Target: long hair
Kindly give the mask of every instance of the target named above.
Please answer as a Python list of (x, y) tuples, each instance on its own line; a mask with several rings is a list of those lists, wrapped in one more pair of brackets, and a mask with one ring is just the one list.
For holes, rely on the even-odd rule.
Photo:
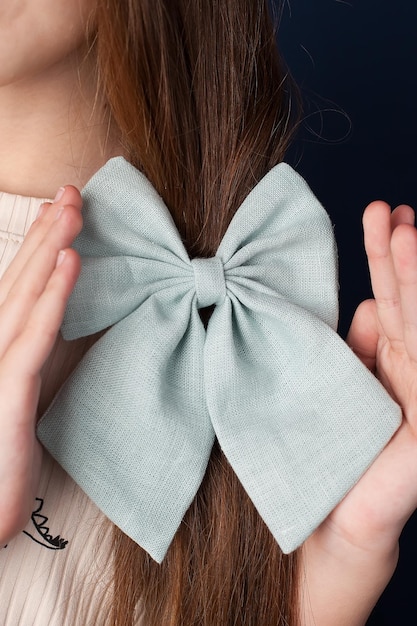
[[(266, 0), (100, 0), (96, 17), (96, 46), (99, 92), (103, 95), (130, 161), (146, 174), (167, 205), (191, 257), (213, 257), (233, 215), (252, 188), (277, 163), (282, 161), (293, 131), (297, 107), (291, 91), (291, 81), (281, 63), (276, 44), (275, 33)], [(145, 626), (294, 626), (297, 622), (297, 554), (283, 556), (216, 443), (202, 484), (179, 529), (163, 563), (158, 565), (116, 527), (114, 533), (115, 573), (111, 623), (118, 626), (132, 624), (136, 604), (143, 613)]]

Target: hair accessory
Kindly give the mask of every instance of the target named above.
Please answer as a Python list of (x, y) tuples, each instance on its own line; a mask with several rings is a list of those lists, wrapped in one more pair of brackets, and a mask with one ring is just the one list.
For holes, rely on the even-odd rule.
[[(120, 157), (110, 160), (84, 188), (85, 226), (75, 245), (83, 257), (83, 269), (68, 307), (63, 327), (64, 338), (73, 339), (111, 327), (88, 352), (39, 423), (38, 436), (51, 453), (112, 521), (160, 562), (202, 481), (215, 435), (241, 483), (284, 552), (291, 552), (316, 528), (364, 472), (400, 424), (401, 410), (337, 335), (337, 285), (334, 238), (329, 218), (302, 178), (286, 164), (278, 164), (253, 189), (235, 215), (214, 258), (190, 260), (166, 206), (146, 178)], [(216, 304), (206, 330), (197, 309)]]

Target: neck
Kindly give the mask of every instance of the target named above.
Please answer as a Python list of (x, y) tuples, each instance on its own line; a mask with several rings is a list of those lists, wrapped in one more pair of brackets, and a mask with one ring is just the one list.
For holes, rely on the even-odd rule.
[(96, 84), (92, 78), (93, 73), (87, 63), (80, 66), (69, 58), (66, 64), (51, 68), (42, 75), (0, 87), (0, 190), (15, 194), (53, 198), (58, 187), (69, 184), (82, 188), (92, 175), (112, 156), (123, 153), (111, 130), (108, 117), (96, 99)]

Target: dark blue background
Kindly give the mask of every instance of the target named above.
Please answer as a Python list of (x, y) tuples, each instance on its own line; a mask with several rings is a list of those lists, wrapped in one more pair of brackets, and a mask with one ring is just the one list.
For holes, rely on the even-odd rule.
[[(305, 118), (302, 129), (287, 159), (307, 180), (332, 217), (339, 246), (341, 294), (341, 313), (340, 332), (345, 335), (354, 310), (359, 302), (371, 294), (362, 240), (361, 217), (366, 204), (375, 199), (383, 199), (392, 204), (408, 203), (417, 208), (417, 188), (415, 184), (417, 123), (417, 77), (417, 2), (411, 0), (355, 0), (348, 2), (333, 0), (296, 0), (287, 2), (278, 36), (280, 46), (291, 72), (302, 89), (305, 108)], [(400, 562), (395, 575), (368, 622), (368, 626), (417, 626), (416, 587), (417, 515), (408, 524), (402, 536)]]

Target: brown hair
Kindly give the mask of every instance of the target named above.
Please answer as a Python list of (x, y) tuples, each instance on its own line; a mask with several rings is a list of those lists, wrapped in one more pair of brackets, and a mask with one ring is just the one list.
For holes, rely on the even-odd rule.
[[(213, 256), (234, 213), (248, 193), (270, 168), (283, 159), (294, 126), (289, 77), (281, 64), (266, 0), (101, 0), (97, 10), (97, 46), (99, 88), (104, 94), (130, 160), (146, 174), (166, 202), (191, 256)], [(135, 605), (140, 601), (146, 626), (236, 626), (295, 625), (297, 618), (296, 555), (283, 555), (239, 483), (223, 454), (216, 443), (203, 482), (162, 564), (158, 565), (117, 528), (114, 532), (115, 573), (111, 623), (120, 626), (132, 623)]]

